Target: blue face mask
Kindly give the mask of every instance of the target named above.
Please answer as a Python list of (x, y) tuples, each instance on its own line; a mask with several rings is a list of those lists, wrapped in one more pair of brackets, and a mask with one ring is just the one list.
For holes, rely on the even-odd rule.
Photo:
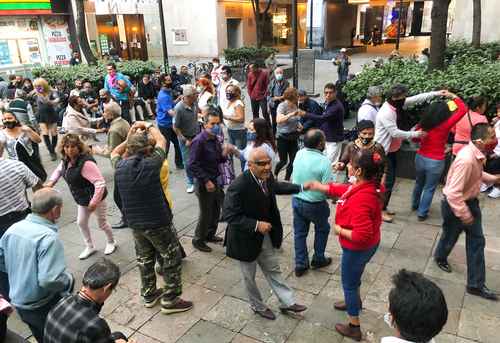
[(255, 141), (257, 136), (256, 132), (254, 132), (248, 131), (246, 135), (247, 139), (247, 141)]
[(214, 125), (210, 130), (210, 133), (216, 136), (220, 135), (222, 130), (219, 124)]

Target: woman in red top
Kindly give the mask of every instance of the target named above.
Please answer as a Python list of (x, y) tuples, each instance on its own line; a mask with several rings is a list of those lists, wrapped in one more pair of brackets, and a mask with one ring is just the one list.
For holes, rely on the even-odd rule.
[(412, 209), (417, 211), (418, 220), (423, 221), (427, 219), (433, 196), (440, 179), (445, 166), (445, 149), (449, 134), (452, 129), (464, 116), (467, 113), (468, 109), (464, 102), (454, 94), (448, 92), (447, 96), (454, 100), (449, 103), (442, 101), (435, 102), (428, 106), (422, 117), (418, 127), (428, 133), (421, 140), (421, 145), (415, 157), (416, 181), (412, 198)]
[(343, 311), (347, 310), (349, 321), (347, 325), (338, 323), (335, 327), (340, 334), (360, 341), (362, 336), (360, 327), (359, 312), (362, 307), (360, 293), (361, 277), (367, 264), (375, 253), (380, 241), (380, 229), (382, 221), (382, 208), (383, 204), (380, 181), (384, 172), (384, 158), (377, 152), (363, 149), (355, 153), (348, 165), (349, 177), (353, 176), (357, 179), (352, 185), (331, 183), (327, 185), (323, 185), (317, 182), (313, 182), (309, 185), (311, 190), (321, 191), (332, 197), (340, 197), (336, 204), (335, 232), (339, 237), (339, 241), (342, 248), (341, 275), (345, 301), (335, 303), (335, 309)]

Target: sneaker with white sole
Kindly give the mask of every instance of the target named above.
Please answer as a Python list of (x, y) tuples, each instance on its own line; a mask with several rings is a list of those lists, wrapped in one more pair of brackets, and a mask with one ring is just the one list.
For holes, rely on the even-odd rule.
[(155, 306), (157, 302), (161, 299), (164, 293), (164, 290), (162, 289), (156, 289), (153, 293), (147, 296), (143, 296), (143, 298), (144, 306), (147, 308), (151, 308)]
[(481, 183), (480, 187), (480, 191), (481, 193), (486, 192), (490, 190), (492, 186), (491, 184)]
[(105, 247), (104, 252), (105, 255), (109, 255), (113, 253), (116, 249), (116, 242), (112, 241), (114, 242), (108, 242)]
[(493, 189), (489, 192), (488, 197), (491, 198), (495, 199), (500, 198), (500, 188), (498, 187), (493, 187)]
[(192, 193), (193, 193), (195, 189), (194, 185), (189, 185), (186, 191), (186, 192), (191, 194)]
[(79, 256), (79, 259), (82, 260), (86, 259), (96, 252), (96, 250), (92, 247), (86, 247)]

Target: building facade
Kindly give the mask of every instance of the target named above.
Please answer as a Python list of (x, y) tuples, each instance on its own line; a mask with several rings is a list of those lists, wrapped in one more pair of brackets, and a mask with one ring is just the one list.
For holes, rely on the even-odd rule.
[[(451, 32), (452, 39), (462, 39), (470, 42), (472, 38), (472, 31), (473, 19), (472, 21), (473, 6), (471, 0), (454, 0), (454, 4), (449, 7), (453, 6), (454, 22)], [(481, 39), (482, 42), (489, 42), (500, 41), (500, 26), (497, 21), (500, 14), (500, 10), (499, 8), (500, 2), (493, 0), (481, 0), (482, 12)]]

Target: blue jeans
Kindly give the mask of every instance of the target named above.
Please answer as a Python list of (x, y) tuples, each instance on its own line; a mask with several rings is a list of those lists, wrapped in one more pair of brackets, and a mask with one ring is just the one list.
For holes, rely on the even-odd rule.
[(436, 260), (445, 261), (455, 245), (462, 231), (465, 231), (466, 237), (467, 273), (467, 287), (479, 288), (483, 287), (485, 282), (485, 258), (484, 254), (485, 240), (483, 233), (481, 212), (478, 199), (472, 199), (465, 202), (474, 217), (474, 222), (470, 225), (463, 224), (460, 219), (455, 216), (446, 199), (443, 199), (441, 205), (441, 211), (443, 219), (443, 231), (434, 255)]
[(186, 174), (186, 178), (187, 186), (189, 187), (194, 185), (194, 180), (192, 175), (188, 167), (190, 151), (190, 147), (187, 147), (182, 139), (179, 139), (179, 145)]
[(415, 186), (413, 191), (412, 204), (412, 208), (417, 210), (417, 215), (420, 217), (424, 217), (428, 214), (436, 188), (439, 183), (441, 176), (445, 166), (445, 160), (436, 160), (425, 157), (417, 153), (415, 158), (416, 178)]
[[(231, 129), (228, 129), (229, 143), (236, 146), (239, 150), (244, 150), (247, 144), (247, 140), (246, 136), (247, 130), (245, 129), (239, 129), (235, 130)], [(242, 172), (244, 171), (245, 163), (246, 162), (241, 161), (241, 168)]]
[(356, 317), (359, 315), (360, 305), (360, 294), (361, 278), (366, 265), (375, 253), (378, 247), (378, 244), (367, 250), (362, 250), (360, 251), (343, 248), (341, 264), (341, 272), (342, 284), (348, 316)]
[(315, 262), (322, 262), (325, 258), (324, 254), (330, 230), (328, 219), (330, 215), (330, 209), (327, 201), (323, 201), (315, 203), (309, 202), (293, 197), (292, 201), (293, 213), (294, 240), (295, 254), (295, 267), (300, 269), (309, 267), (309, 258), (306, 239), (309, 231), (310, 222), (314, 223), (315, 232), (314, 239), (314, 254), (312, 260)]

